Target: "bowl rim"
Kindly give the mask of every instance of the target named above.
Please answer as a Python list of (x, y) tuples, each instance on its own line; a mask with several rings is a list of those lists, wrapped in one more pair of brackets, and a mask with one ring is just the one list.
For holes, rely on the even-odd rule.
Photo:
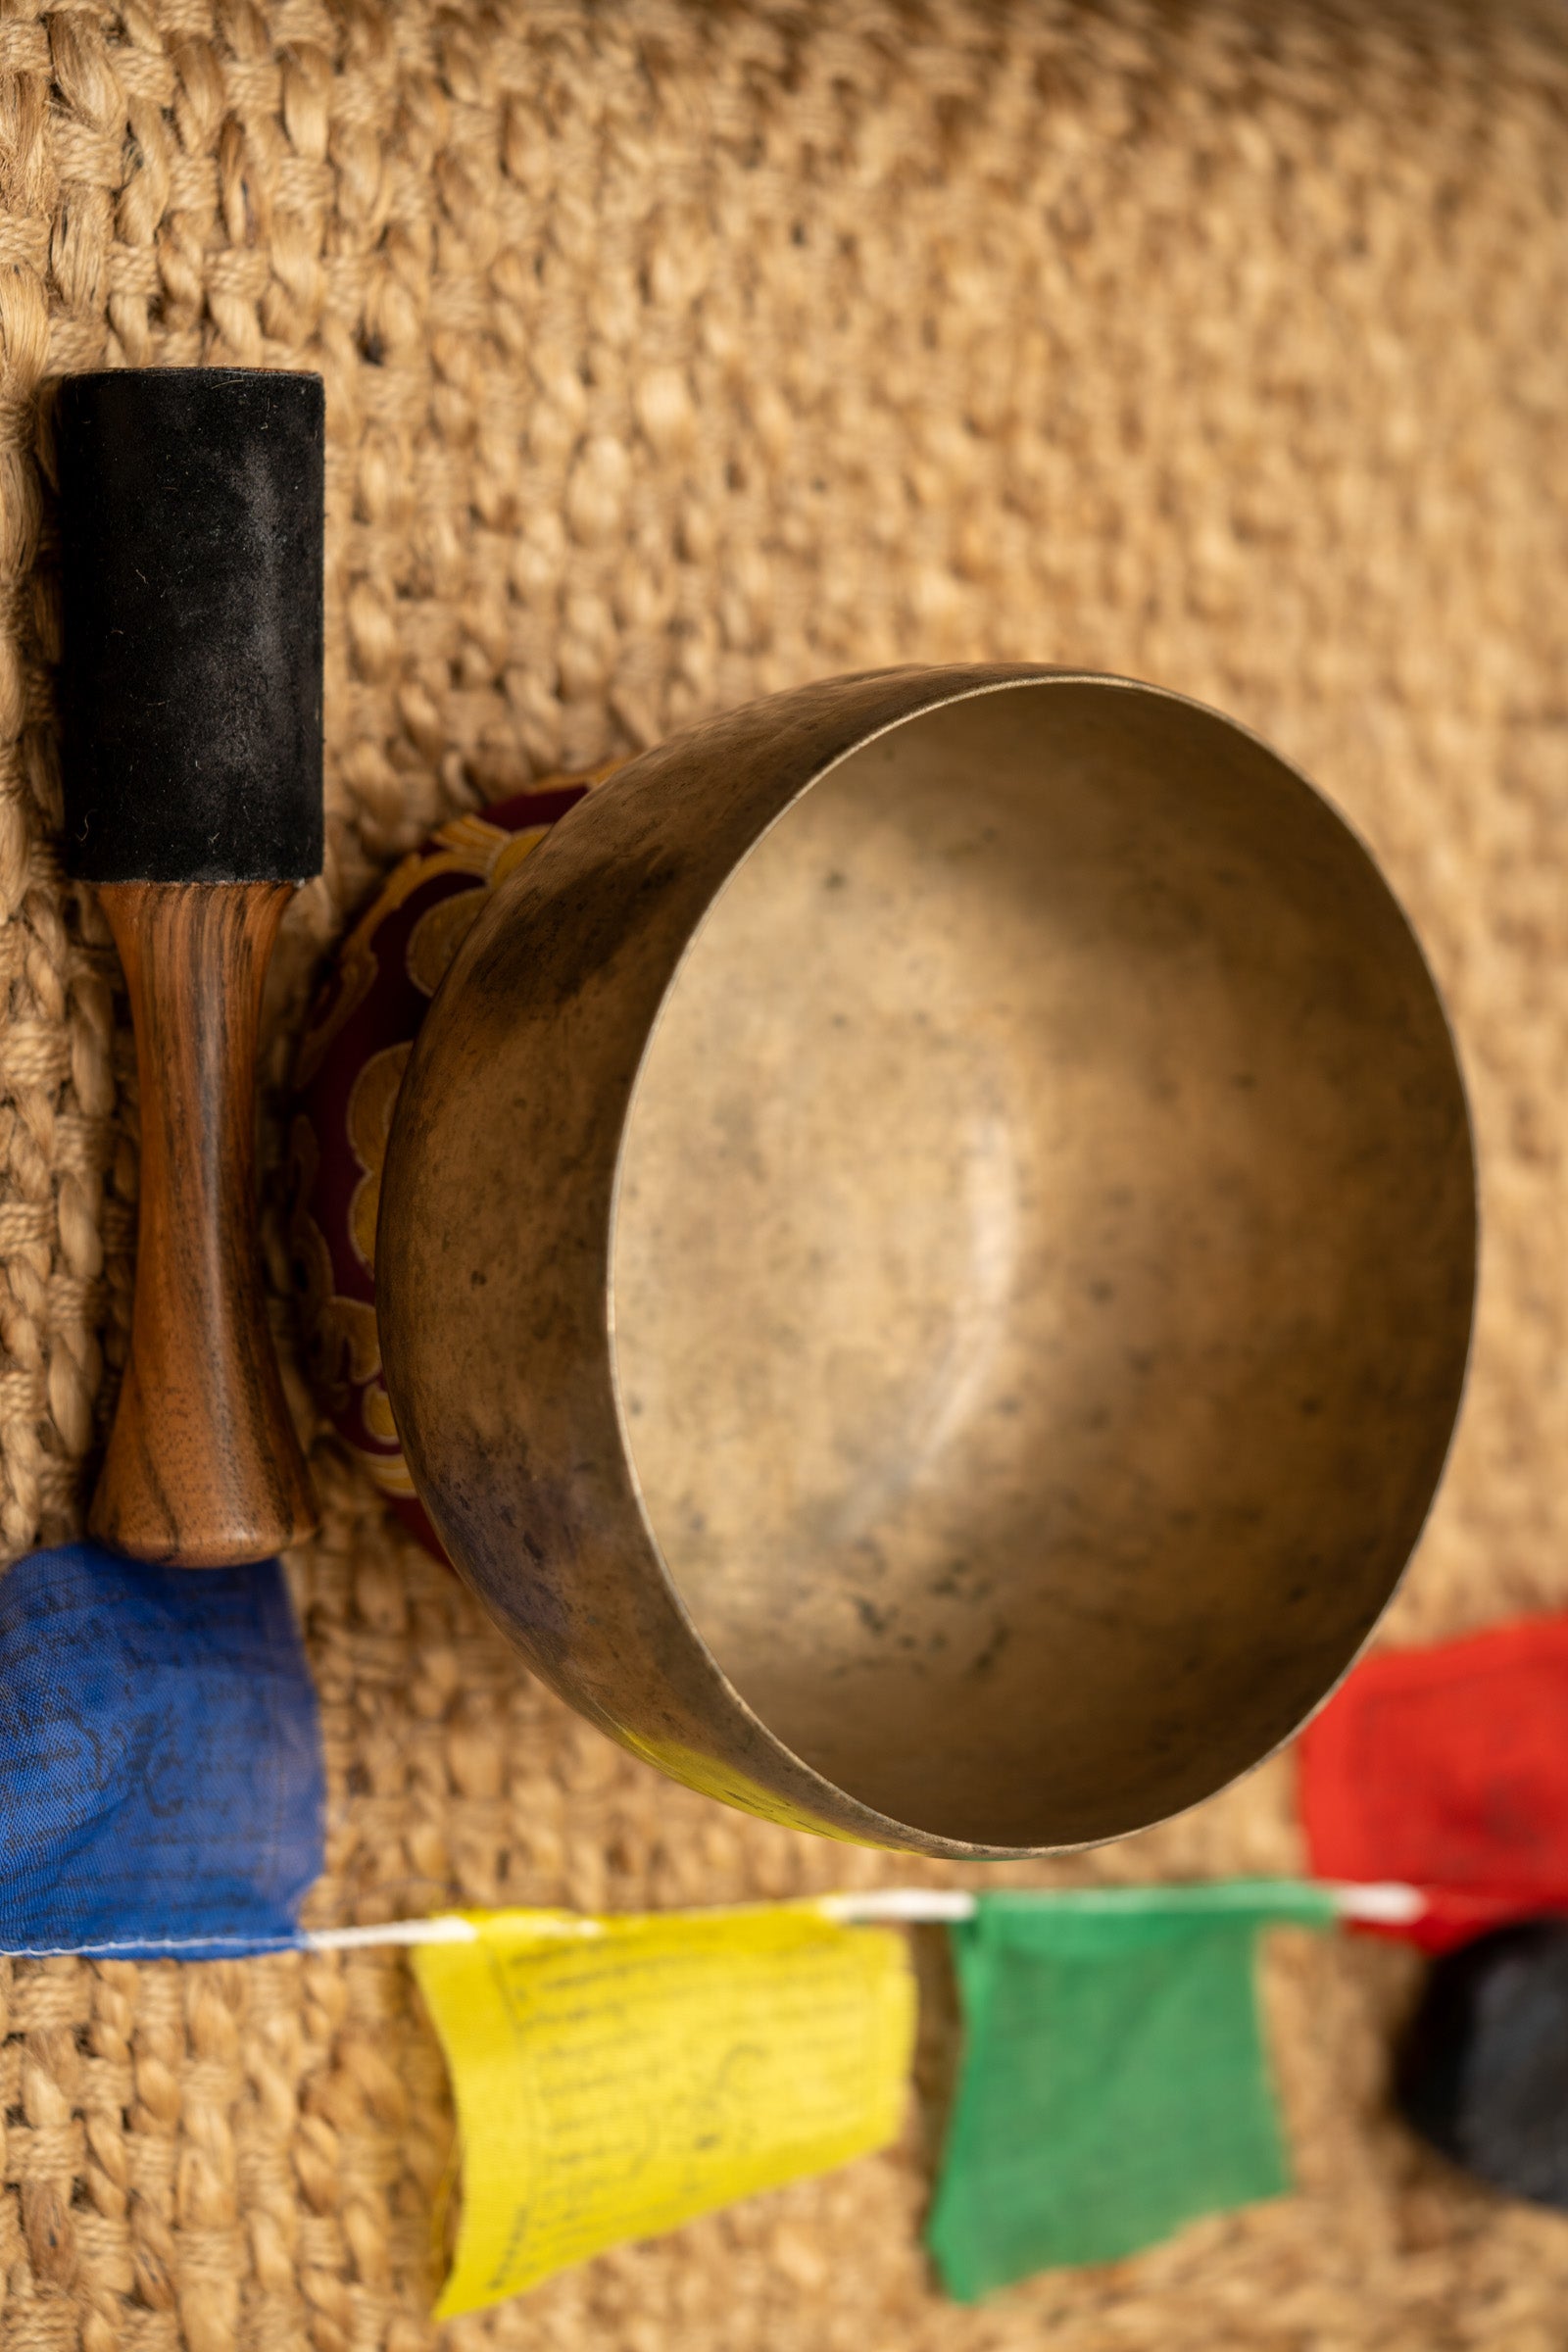
[[(721, 1697), (743, 1720), (763, 1748), (823, 1793), (828, 1813), (857, 1818), (875, 1844), (951, 1860), (1022, 1860), (1090, 1851), (1180, 1819), (1259, 1770), (1292, 1743), (1332, 1699), (1370, 1645), (1409, 1573), (1446, 1480), (1466, 1403), (1475, 1352), (1481, 1228), (1478, 1152), (1471, 1095), (1450, 1010), (1409, 912), (1361, 831), (1332, 798), (1251, 727), (1194, 696), (1119, 673), (1042, 665), (996, 663), (991, 676), (975, 676), (980, 664), (964, 666), (954, 684), (956, 665), (898, 664), (891, 668), (842, 673), (835, 684), (913, 673), (931, 679), (935, 691), (904, 710), (876, 721), (810, 771), (768, 817), (731, 865), (675, 956), (646, 1031), (618, 1124), (606, 1232), (603, 1333), (615, 1424), (647, 1559)], [(1262, 1753), (1198, 1796), (1129, 1828), (1086, 1838), (1042, 1844), (1010, 1845), (950, 1837), (884, 1812), (819, 1771), (778, 1735), (740, 1690), (705, 1638), (665, 1555), (644, 1494), (624, 1398), (616, 1338), (614, 1267), (627, 1146), (643, 1083), (673, 996), (717, 907), (744, 867), (805, 798), (869, 746), (939, 711), (983, 697), (1056, 686), (1084, 687), (1153, 700), (1190, 712), (1244, 742), (1328, 814), (1362, 859), (1409, 941), (1439, 1015), (1455, 1085), (1469, 1168), (1468, 1293), (1463, 1355), (1443, 1454), (1411, 1544), (1370, 1625), (1322, 1695)], [(678, 1769), (614, 1727), (614, 1737), (667, 1771)], [(776, 1819), (795, 1818), (781, 1799)]]

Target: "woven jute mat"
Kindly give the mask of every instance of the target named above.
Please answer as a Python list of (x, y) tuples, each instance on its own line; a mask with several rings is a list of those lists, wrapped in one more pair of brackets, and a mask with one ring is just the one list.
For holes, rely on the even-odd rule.
[[(1568, 25), (1554, 0), (1345, 0), (741, 5), (144, 0), (58, 9), (0, 5), (0, 1532), (10, 1554), (76, 1528), (127, 1328), (136, 1163), (131, 1055), (113, 956), (93, 907), (58, 880), (47, 377), (108, 362), (315, 367), (328, 387), (328, 871), (292, 913), (268, 1010), (272, 1134), (305, 1000), (348, 909), (435, 820), (548, 771), (599, 761), (765, 688), (892, 660), (1032, 656), (1135, 673), (1214, 702), (1277, 743), (1363, 828), (1419, 927), (1454, 1012), (1480, 1129), (1487, 1240), (1475, 1372), (1454, 1464), (1389, 1634), (1409, 1641), (1568, 1598)], [(395, 1956), (202, 1967), (6, 1963), (0, 2338), (10, 2352), (426, 2345), (431, 2202), (452, 2131), (441, 2062)], [(904, 2149), (589, 2266), (452, 2338), (608, 2352), (1011, 2352), (1015, 2346), (1548, 2348), (1563, 2340), (1568, 2222), (1491, 2201), (1425, 2160), (1384, 2112), (1388, 2034), (1411, 1989), (1406, 1956), (1387, 1946), (1280, 1940), (1267, 1988), (1300, 2190), (1108, 2271), (1048, 2278), (970, 2314), (934, 2297), (916, 2239), (930, 2170), (918, 2119)], [(422, 1558), (318, 1435), (325, 1530), (291, 1565), (322, 1701), (331, 1790), (330, 1861), (315, 1916), (348, 1921), (458, 1899), (624, 1906), (764, 1896), (918, 1871), (747, 1821), (642, 1771), (533, 1686), (449, 1575)], [(1298, 1864), (1288, 1758), (1170, 1829), (1070, 1865), (1074, 1878), (1278, 1871)], [(293, 1348), (276, 1213), (270, 1236), (284, 1354)]]

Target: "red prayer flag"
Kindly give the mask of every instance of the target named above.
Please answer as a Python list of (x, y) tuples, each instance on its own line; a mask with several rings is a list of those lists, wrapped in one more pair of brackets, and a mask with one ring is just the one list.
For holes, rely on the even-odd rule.
[(1568, 1617), (1554, 1614), (1428, 1648), (1378, 1653), (1362, 1663), (1300, 1739), (1299, 1799), (1313, 1869), (1321, 1877), (1352, 1881), (1404, 1881), (1422, 1887), (1430, 1900), (1427, 1916), (1398, 1932), (1434, 1952), (1448, 1949), (1502, 1923), (1568, 1908)]

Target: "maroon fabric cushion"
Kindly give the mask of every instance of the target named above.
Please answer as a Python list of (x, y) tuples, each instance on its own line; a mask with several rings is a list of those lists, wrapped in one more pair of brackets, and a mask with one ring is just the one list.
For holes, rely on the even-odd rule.
[(348, 937), (308, 1022), (296, 1068), (290, 1142), (291, 1252), (305, 1328), (309, 1370), (320, 1404), (348, 1447), (408, 1525), (438, 1558), (446, 1556), (416, 1495), (396, 1433), (382, 1373), (374, 1308), (374, 1235), (383, 1161), (403, 1070), (434, 991), (489, 890), (532, 852), (559, 820), (608, 769), (592, 776), (555, 781), (451, 821), (401, 862)]

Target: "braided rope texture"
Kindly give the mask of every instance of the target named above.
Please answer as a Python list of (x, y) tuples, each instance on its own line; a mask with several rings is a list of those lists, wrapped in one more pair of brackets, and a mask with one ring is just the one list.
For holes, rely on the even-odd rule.
[[(127, 1331), (136, 1168), (133, 1065), (112, 950), (91, 903), (58, 878), (49, 376), (100, 365), (240, 363), (318, 368), (328, 409), (328, 869), (292, 911), (268, 1004), (272, 1158), (292, 1043), (324, 954), (374, 877), (455, 808), (641, 746), (707, 710), (816, 673), (894, 661), (1034, 656), (1143, 674), (1221, 705), (1294, 756), (1363, 829), (1420, 928), (1453, 1008), (1482, 1137), (1488, 1243), (1471, 1399), (1448, 1480), (1392, 1630), (1412, 1640), (1568, 1598), (1568, 32), (1554, 0), (509, 0), (0, 1), (0, 1535), (9, 1555), (76, 1528)], [(399, 1960), (375, 1954), (200, 1967), (1, 1962), (0, 2338), (10, 2352), (416, 2351), (429, 2343), (430, 2213), (452, 2138), (444, 2074)], [(917, 2248), (936, 2091), (899, 2151), (608, 2258), (450, 2335), (524, 2352), (1022, 2352), (1029, 2346), (1544, 2352), (1562, 2337), (1568, 2221), (1491, 2201), (1427, 2161), (1382, 2113), (1389, 2031), (1412, 1992), (1408, 1956), (1390, 1947), (1279, 1939), (1266, 1985), (1301, 2191), (1106, 2271), (1039, 2280), (976, 2314), (935, 2300)], [(394, 1529), (318, 1432), (324, 1533), (289, 1564), (322, 1697), (332, 1806), (321, 1922), (453, 1900), (666, 1905), (945, 1874), (802, 1839), (659, 1783), (531, 1686), (457, 1586)], [(1299, 1862), (1285, 1760), (1173, 1827), (1033, 1879), (1289, 1869)], [(285, 1357), (293, 1347), (276, 1210), (267, 1230)]]

